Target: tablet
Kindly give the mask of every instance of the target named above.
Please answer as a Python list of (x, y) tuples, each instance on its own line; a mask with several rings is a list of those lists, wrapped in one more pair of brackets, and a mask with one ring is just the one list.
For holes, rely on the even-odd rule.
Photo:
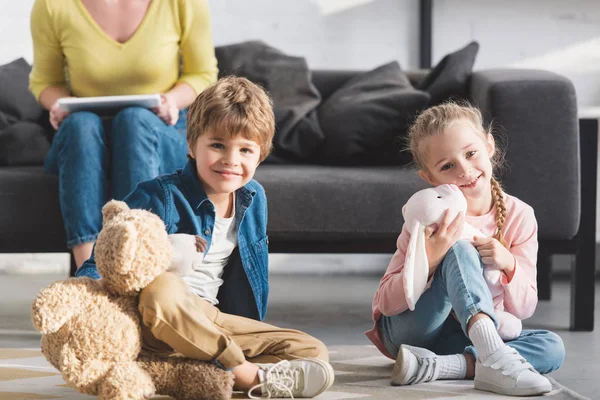
[(160, 94), (150, 94), (146, 95), (132, 95), (110, 96), (89, 97), (71, 98), (62, 98), (58, 100), (59, 107), (61, 111), (77, 112), (78, 111), (91, 111), (116, 110), (128, 107), (136, 107), (151, 108), (158, 107), (161, 103), (161, 99)]

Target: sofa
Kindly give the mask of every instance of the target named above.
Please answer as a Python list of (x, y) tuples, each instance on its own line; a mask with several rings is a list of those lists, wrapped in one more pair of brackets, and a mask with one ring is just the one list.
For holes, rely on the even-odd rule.
[[(504, 130), (507, 136), (506, 161), (509, 166), (500, 178), (506, 190), (534, 207), (539, 226), (539, 242), (538, 282), (541, 299), (548, 298), (552, 255), (563, 253), (576, 255), (572, 278), (572, 292), (570, 329), (575, 330), (592, 330), (594, 311), (595, 237), (595, 218), (587, 218), (595, 209), (595, 199), (590, 198), (595, 189), (595, 177), (588, 172), (596, 162), (595, 135), (579, 136), (576, 97), (573, 86), (569, 80), (551, 72), (532, 70), (500, 69), (473, 72), (468, 77), (466, 90), (471, 100), (480, 107), (486, 119)], [(316, 162), (298, 163), (276, 163), (263, 163), (257, 170), (256, 178), (265, 188), (269, 201), (268, 233), (271, 252), (302, 253), (394, 253), (395, 242), (403, 223), (401, 207), (414, 192), (427, 186), (409, 165), (324, 165)], [(67, 252), (58, 199), (57, 177), (44, 174), (41, 162), (36, 165), (5, 165), (0, 168), (0, 253)], [(310, 76), (323, 101), (327, 100), (335, 91), (362, 71), (314, 70)], [(426, 78), (428, 71), (406, 71), (411, 83), (417, 85)]]

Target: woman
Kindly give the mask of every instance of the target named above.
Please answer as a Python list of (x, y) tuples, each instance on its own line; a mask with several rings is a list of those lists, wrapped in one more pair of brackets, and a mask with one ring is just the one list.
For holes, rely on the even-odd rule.
[[(211, 34), (208, 0), (36, 0), (31, 15), (31, 28), (34, 51), (34, 63), (30, 78), (30, 89), (41, 105), (50, 111), (50, 122), (57, 131), (45, 162), (46, 171), (58, 175), (61, 210), (66, 231), (68, 247), (72, 249), (77, 267), (89, 258), (102, 222), (101, 207), (109, 198), (122, 199), (140, 182), (184, 167), (187, 151), (185, 129), (186, 109), (203, 89), (216, 80), (218, 71)], [(162, 104), (154, 110), (132, 107), (123, 109), (112, 118), (103, 118), (91, 112), (66, 113), (60, 110), (57, 103), (59, 98), (161, 93)]]

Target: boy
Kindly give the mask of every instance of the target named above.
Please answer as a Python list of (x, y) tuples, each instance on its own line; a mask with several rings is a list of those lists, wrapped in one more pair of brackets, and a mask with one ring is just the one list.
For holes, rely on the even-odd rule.
[[(162, 274), (141, 292), (139, 308), (142, 319), (143, 351), (164, 355), (177, 353), (187, 357), (213, 362), (234, 372), (236, 389), (259, 393), (269, 397), (314, 397), (331, 386), (334, 378), (333, 370), (329, 364), (327, 351), (323, 343), (302, 332), (279, 328), (260, 322), (265, 316), (268, 293), (267, 203), (264, 188), (253, 179), (256, 168), (269, 154), (274, 133), (274, 118), (271, 101), (263, 90), (245, 78), (227, 77), (203, 91), (189, 108), (187, 127), (189, 159), (184, 169), (140, 184), (124, 200), (130, 207), (150, 210), (162, 218), (170, 234), (180, 233), (196, 235), (197, 248), (205, 254), (202, 263), (183, 279), (171, 273)], [(99, 278), (93, 256), (77, 271), (76, 276)]]

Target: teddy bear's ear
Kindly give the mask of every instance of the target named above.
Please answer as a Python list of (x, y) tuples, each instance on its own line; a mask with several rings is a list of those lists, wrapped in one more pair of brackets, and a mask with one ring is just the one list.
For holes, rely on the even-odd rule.
[(117, 248), (115, 255), (116, 257), (113, 262), (112, 267), (116, 271), (121, 274), (125, 274), (129, 273), (135, 260), (138, 247), (138, 237), (137, 230), (134, 224), (130, 222), (126, 222), (126, 223), (118, 225), (114, 231), (112, 231), (113, 236), (113, 240)]
[(115, 200), (111, 200), (102, 208), (103, 224), (105, 224), (112, 219), (117, 215), (123, 211), (129, 210), (128, 205), (124, 202)]

